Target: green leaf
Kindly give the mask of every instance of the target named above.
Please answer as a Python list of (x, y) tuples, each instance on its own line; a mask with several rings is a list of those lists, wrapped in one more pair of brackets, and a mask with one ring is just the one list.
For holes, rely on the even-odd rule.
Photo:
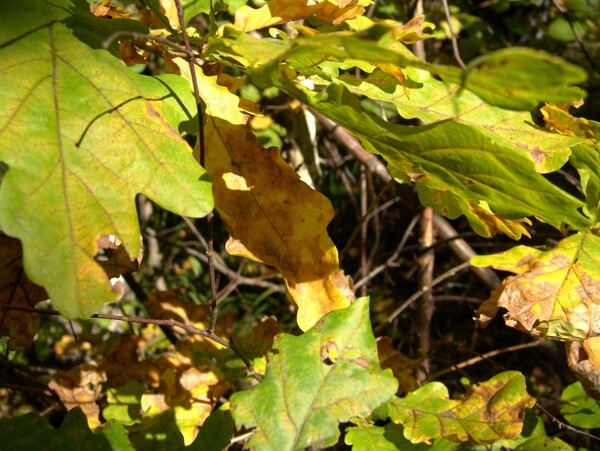
[(534, 110), (541, 102), (564, 104), (581, 100), (586, 95), (583, 90), (573, 85), (583, 83), (587, 78), (587, 72), (583, 69), (555, 56), (550, 55), (544, 52), (528, 48), (513, 47), (500, 50), (480, 57), (470, 62), (464, 72), (463, 79), (465, 87), (478, 95), (490, 104), (510, 109), (525, 110)]
[(80, 408), (75, 408), (68, 413), (59, 429), (53, 428), (43, 417), (31, 413), (16, 418), (0, 419), (0, 435), (3, 449), (46, 449), (60, 451), (71, 451), (75, 445), (78, 449), (84, 449), (94, 451), (110, 451), (116, 449), (126, 451), (134, 450), (122, 425), (117, 422), (109, 422), (97, 429), (95, 433), (89, 430), (86, 418)]
[(589, 221), (578, 211), (584, 204), (558, 188), (536, 172), (530, 156), (496, 140), (475, 128), (449, 120), (422, 127), (408, 127), (389, 123), (364, 113), (357, 101), (345, 88), (332, 84), (324, 92), (317, 94), (292, 84), (283, 77), (274, 79), (290, 94), (310, 104), (317, 110), (346, 128), (361, 141), (368, 151), (383, 155), (396, 178), (415, 181), (422, 202), (433, 207), (437, 212), (451, 218), (465, 214), (475, 231), (483, 236), (489, 236), (501, 231), (517, 239), (525, 230), (521, 224), (523, 217), (534, 215), (557, 228), (566, 223), (577, 229), (589, 229)]
[(370, 328), (368, 298), (360, 298), (347, 308), (329, 313), (310, 330), (299, 337), (283, 334), (279, 336), (270, 355), (265, 378), (252, 390), (235, 393), (231, 398), (232, 414), (238, 427), (256, 428), (248, 446), (263, 450), (275, 450), (279, 451), (301, 449), (311, 446), (330, 446), (336, 443), (339, 435), (338, 423), (347, 421), (352, 417), (369, 415), (372, 410), (391, 398), (397, 389), (398, 383), (393, 377), (390, 370), (382, 371), (379, 366), (374, 336)]
[(537, 437), (529, 440), (516, 447), (514, 451), (537, 451), (541, 450), (548, 451), (574, 451), (573, 447), (558, 438), (552, 437)]
[(402, 117), (406, 119), (418, 118), (427, 124), (451, 119), (459, 123), (475, 127), (481, 132), (489, 135), (491, 139), (500, 140), (503, 145), (513, 148), (516, 152), (525, 151), (530, 154), (538, 172), (546, 173), (559, 169), (567, 162), (570, 152), (570, 147), (580, 142), (581, 139), (547, 132), (533, 125), (531, 113), (513, 111), (490, 105), (469, 90), (460, 89), (460, 85), (437, 80), (427, 71), (411, 68), (403, 69), (406, 79), (405, 86), (399, 85), (397, 79), (389, 74), (378, 69), (365, 78), (356, 78), (350, 75), (341, 75), (337, 81), (343, 83), (354, 95), (363, 95), (380, 102), (388, 102), (395, 106)]
[(485, 324), (494, 316), (499, 308), (505, 308), (508, 312), (504, 315), (506, 324), (519, 330), (550, 339), (567, 340), (580, 340), (600, 335), (600, 307), (597, 300), (597, 295), (600, 291), (600, 238), (588, 232), (575, 234), (562, 240), (551, 250), (544, 251), (525, 246), (518, 246), (502, 253), (474, 257), (471, 262), (473, 266), (491, 266), (499, 270), (508, 271), (518, 274), (504, 280), (502, 284), (478, 310), (479, 320)]
[(450, 400), (446, 386), (438, 382), (429, 383), (404, 398), (395, 398), (388, 404), (389, 414), (392, 420), (404, 424), (404, 436), (413, 443), (426, 442), (432, 439), (442, 437), (457, 442), (465, 442), (477, 444), (490, 444), (500, 439), (517, 437), (521, 433), (525, 408), (533, 406), (536, 400), (527, 394), (524, 376), (517, 371), (506, 371), (479, 385), (472, 387), (466, 397), (460, 400)]
[(349, 428), (346, 433), (345, 443), (352, 446), (353, 451), (394, 451), (398, 450), (417, 451), (450, 451), (457, 448), (458, 444), (446, 441), (442, 447), (438, 442), (433, 446), (423, 443), (414, 444), (404, 437), (403, 431), (403, 427), (394, 423), (390, 423), (383, 427), (373, 426), (372, 425)]
[(224, 450), (228, 448), (234, 433), (234, 422), (228, 405), (223, 405), (209, 416), (203, 423), (199, 433), (194, 442), (187, 448), (191, 451), (213, 451)]
[(93, 50), (75, 38), (71, 30), (60, 22), (71, 17), (71, 1), (27, 0), (20, 2), (3, 2), (0, 8), (0, 57), (5, 62), (0, 74), (0, 138), (4, 144), (0, 150), (0, 159), (10, 167), (0, 185), (0, 227), (8, 234), (21, 240), (24, 248), (24, 268), (32, 281), (45, 287), (58, 310), (69, 318), (90, 316), (104, 302), (115, 300), (119, 296), (111, 291), (106, 274), (93, 258), (98, 250), (97, 239), (113, 233), (123, 243), (132, 259), (138, 256), (140, 239), (134, 199), (138, 193), (143, 193), (166, 209), (188, 216), (203, 216), (213, 208), (211, 187), (205, 172), (193, 159), (190, 148), (177, 131), (181, 122), (192, 117), (195, 103), (185, 79), (174, 76), (152, 78), (134, 74), (105, 50)]
[(569, 424), (575, 427), (581, 428), (592, 429), (600, 427), (600, 406), (598, 402), (587, 394), (580, 381), (566, 387), (562, 393), (561, 398), (564, 403), (561, 407), (560, 412)]

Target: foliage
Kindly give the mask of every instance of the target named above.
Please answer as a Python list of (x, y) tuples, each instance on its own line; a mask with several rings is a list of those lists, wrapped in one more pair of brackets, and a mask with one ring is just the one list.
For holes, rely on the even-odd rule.
[[(462, 225), (503, 248), (499, 233), (515, 240), (533, 236), (534, 242), (472, 259), (472, 265), (513, 272), (477, 310), (478, 320), (487, 324), (504, 307), (506, 325), (535, 336), (568, 342), (568, 364), (581, 382), (564, 388), (560, 413), (573, 427), (598, 428), (599, 314), (600, 196), (599, 123), (573, 114), (596, 80), (582, 66), (532, 46), (500, 48), (468, 34), (483, 20), (459, 11), (457, 32), (463, 31), (470, 61), (463, 71), (441, 57), (430, 63), (416, 57), (409, 46), (444, 38), (448, 18), (410, 17), (396, 7), (366, 0), (273, 0), (254, 5), (241, 1), (182, 0), (181, 19), (174, 0), (88, 4), (82, 0), (24, 0), (0, 5), (0, 160), (3, 164), (0, 181), (0, 330), (9, 360), (2, 357), (1, 394), (23, 393), (0, 407), (15, 418), (0, 418), (3, 447), (63, 449), (75, 442), (91, 449), (224, 449), (241, 441), (247, 449), (298, 449), (351, 445), (357, 449), (573, 449), (547, 432), (541, 417), (533, 409), (551, 382), (513, 370), (494, 368), (467, 381), (438, 381), (430, 365), (434, 350), (423, 336), (407, 357), (397, 350), (411, 335), (392, 326), (398, 301), (373, 288), (370, 297), (354, 298), (354, 278), (343, 272), (342, 257), (361, 252), (362, 285), (394, 265), (414, 225), (401, 209), (390, 215), (383, 269), (365, 270), (369, 246), (363, 232), (360, 251), (350, 245), (338, 252), (333, 235), (355, 223), (365, 228), (380, 208), (362, 205), (357, 218), (345, 222), (337, 172), (319, 165), (316, 124), (322, 117), (345, 129), (340, 142), (369, 159), (362, 176), (385, 163), (384, 178), (405, 196), (413, 187), (421, 205)], [(546, 29), (558, 44), (598, 33), (598, 17), (591, 2), (569, 2), (553, 11)], [(437, 342), (458, 356), (466, 334), (453, 324), (455, 310), (447, 319), (454, 332)], [(41, 318), (39, 302), (49, 298), (61, 319)], [(575, 16), (571, 37), (560, 22), (564, 6)], [(211, 227), (206, 240), (192, 219), (176, 217), (207, 218)], [(31, 410), (49, 412), (66, 409), (52, 425)], [(418, 302), (415, 323), (422, 327), (428, 302)], [(218, 294), (214, 269), (231, 281)], [(416, 289), (425, 300), (433, 289), (431, 278)], [(214, 208), (227, 230), (212, 230)], [(336, 148), (322, 130), (320, 134), (335, 161)], [(131, 290), (119, 304), (109, 304), (123, 297), (123, 274)], [(290, 149), (263, 148), (266, 140)], [(493, 8), (513, 8), (512, 2), (499, 1)], [(384, 197), (389, 185), (373, 198), (375, 204)], [(548, 241), (534, 241), (543, 232), (552, 236)], [(382, 247), (374, 241), (371, 260)], [(413, 248), (426, 255), (428, 243)], [(229, 256), (218, 253), (221, 242)], [(228, 268), (241, 260), (238, 271)]]

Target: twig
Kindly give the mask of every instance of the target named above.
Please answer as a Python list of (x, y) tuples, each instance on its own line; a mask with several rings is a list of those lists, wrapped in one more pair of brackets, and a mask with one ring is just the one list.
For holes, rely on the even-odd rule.
[[(477, 254), (466, 241), (462, 239), (455, 239), (458, 235), (458, 233), (447, 220), (438, 215), (434, 215), (433, 219), (433, 223), (440, 238), (447, 241), (449, 246), (456, 256), (463, 261), (468, 261)], [(500, 285), (501, 281), (494, 271), (488, 268), (471, 267), (471, 271), (493, 291)]]
[[(248, 370), (249, 374), (258, 379), (260, 376), (255, 371), (252, 365), (249, 361), (237, 348), (234, 344), (232, 338), (226, 340), (215, 334), (214, 331), (201, 329), (173, 319), (158, 319), (124, 316), (98, 313), (93, 315), (89, 318), (104, 319), (128, 322), (132, 323), (149, 324), (181, 329), (188, 333), (205, 337), (233, 351), (244, 363)], [(0, 305), (1, 308), (20, 311), (31, 312), (41, 314), (57, 316), (61, 316), (61, 313), (55, 310), (44, 310), (40, 309), (5, 305)]]
[(545, 340), (537, 340), (517, 345), (510, 346), (502, 349), (498, 349), (485, 353), (452, 366), (431, 375), (426, 380), (434, 380), (449, 373), (460, 370), (496, 356), (529, 348), (536, 347), (542, 344)]
[[(215, 328), (218, 315), (217, 288), (214, 263), (213, 259), (214, 251), (214, 233), (213, 229), (214, 221), (214, 216), (212, 212), (209, 212), (206, 217), (207, 229), (207, 248), (206, 253), (208, 261), (208, 268), (210, 283), (211, 299), (210, 322), (208, 331), (213, 334)], [(199, 151), (199, 163), (204, 168), (206, 151), (205, 145), (203, 103), (200, 94), (194, 61), (191, 56), (188, 60), (193, 89), (197, 108), (199, 136), (198, 135)], [(175, 0), (180, 26), (185, 48), (191, 55), (193, 54), (191, 48), (185, 25), (184, 13), (181, 0)]]
[[(422, 213), (420, 223), (420, 237), (419, 242), (421, 249), (429, 249), (421, 253), (418, 259), (419, 271), (419, 285), (421, 289), (432, 286), (435, 257), (435, 252), (433, 248), (434, 241), (433, 224), (433, 211), (431, 207), (426, 207)], [(423, 355), (427, 356), (429, 352), (431, 344), (430, 338), (431, 320), (433, 316), (434, 308), (434, 300), (430, 289), (427, 289), (421, 296), (416, 305), (417, 312), (415, 322), (420, 347)], [(429, 359), (426, 357), (422, 363), (425, 373), (429, 373)], [(426, 374), (420, 374), (422, 378)]]
[(588, 432), (580, 430), (560, 420), (553, 415), (538, 402), (536, 402), (535, 406), (548, 416), (548, 417), (562, 429), (566, 429), (570, 431), (590, 438), (597, 441), (600, 441), (600, 437), (592, 434)]
[(456, 266), (445, 272), (433, 280), (430, 285), (422, 287), (410, 297), (388, 317), (388, 323), (390, 323), (407, 308), (424, 294), (431, 290), (433, 287), (447, 279), (452, 277), (464, 270), (469, 268), (470, 264), (469, 262), (465, 262)]
[(122, 36), (127, 36), (135, 40), (154, 41), (163, 44), (176, 50), (182, 53), (192, 60), (200, 55), (199, 53), (190, 49), (183, 47), (164, 36), (148, 34), (120, 30), (114, 32), (102, 41), (101, 46), (105, 49), (111, 46), (116, 39)]
[(452, 23), (452, 17), (449, 8), (447, 0), (442, 0), (443, 6), (444, 4), (444, 9), (450, 33), (453, 51), (454, 56), (457, 62), (462, 69), (465, 69), (466, 66), (461, 57), (460, 52), (458, 46), (457, 36), (454, 31)]
[(388, 258), (384, 264), (380, 265), (374, 269), (369, 272), (369, 274), (355, 283), (355, 289), (359, 288), (375, 277), (386, 269), (394, 264), (400, 254), (404, 249), (404, 247), (419, 219), (417, 214), (411, 221), (411, 222), (405, 231), (403, 236), (399, 244), (392, 255)]

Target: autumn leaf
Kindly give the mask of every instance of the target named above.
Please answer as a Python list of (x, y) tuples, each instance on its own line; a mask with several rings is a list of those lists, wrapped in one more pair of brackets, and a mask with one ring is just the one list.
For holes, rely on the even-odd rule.
[(209, 118), (205, 131), (207, 153), (206, 158), (206, 167), (212, 179), (216, 208), (224, 222), (230, 235), (225, 247), (230, 254), (247, 257), (277, 268), (283, 275), (288, 296), (298, 307), (298, 324), (304, 330), (310, 329), (323, 315), (333, 310), (346, 307), (350, 301), (342, 291), (351, 284), (346, 277), (339, 277), (337, 250), (328, 235), (326, 229), (333, 216), (332, 206), (325, 197), (305, 184), (293, 170), (282, 158), (277, 148), (263, 149), (249, 125), (235, 125), (216, 118)]
[(256, 428), (248, 445), (256, 449), (277, 451), (303, 449), (310, 446), (323, 447), (334, 445), (339, 435), (338, 423), (346, 421), (355, 416), (367, 416), (374, 409), (390, 398), (396, 392), (397, 382), (393, 377), (390, 370), (382, 371), (377, 360), (376, 345), (368, 317), (368, 298), (357, 299), (349, 308), (331, 312), (311, 330), (298, 337), (285, 334), (280, 335), (269, 358), (266, 375), (260, 383), (249, 391), (238, 392), (231, 397), (232, 414), (238, 427)]
[(491, 266), (497, 269), (517, 273), (504, 280), (502, 284), (477, 311), (479, 321), (485, 324), (494, 316), (500, 307), (508, 310), (504, 316), (506, 324), (525, 332), (551, 339), (568, 340), (579, 340), (600, 335), (600, 238), (590, 233), (579, 233), (561, 240), (552, 250), (544, 251), (525, 246), (518, 246), (499, 254), (474, 257), (471, 263), (475, 266)]
[(52, 381), (48, 384), (51, 389), (55, 391), (67, 409), (71, 410), (77, 407), (81, 408), (87, 419), (90, 428), (95, 428), (100, 425), (100, 411), (97, 401), (100, 396), (102, 391), (101, 384), (107, 380), (105, 372), (100, 369), (95, 363), (84, 363), (70, 370), (64, 371), (59, 371)]
[(369, 0), (352, 0), (340, 2), (327, 1), (313, 2), (306, 0), (271, 0), (257, 10), (247, 6), (242, 6), (236, 12), (233, 26), (241, 31), (247, 32), (291, 21), (302, 19), (313, 16), (322, 21), (338, 24), (362, 14), (365, 10), (364, 6), (370, 4)]
[[(165, 208), (189, 216), (203, 216), (213, 208), (210, 187), (205, 171), (194, 161), (190, 148), (176, 130), (180, 123), (190, 118), (195, 104), (184, 79), (174, 76), (144, 77), (127, 70), (123, 64), (104, 50), (94, 50), (75, 37), (73, 29), (86, 14), (96, 20), (87, 10), (80, 10), (68, 0), (27, 0), (2, 3), (0, 15), (0, 57), (5, 63), (0, 71), (0, 140), (10, 144), (0, 148), (0, 158), (8, 167), (0, 188), (0, 226), (6, 234), (21, 239), (24, 250), (24, 268), (31, 280), (45, 288), (57, 309), (70, 318), (90, 316), (104, 302), (117, 300), (118, 295), (112, 291), (106, 274), (93, 258), (99, 250), (97, 241), (100, 236), (114, 235), (122, 242), (132, 261), (138, 256), (140, 238), (134, 199), (140, 191)], [(28, 11), (27, 20), (21, 20), (24, 8)]]
[(567, 362), (570, 369), (581, 383), (586, 392), (597, 401), (600, 401), (600, 382), (599, 378), (600, 370), (600, 337), (592, 337), (582, 341), (569, 341), (567, 344)]
[(450, 400), (447, 387), (438, 382), (429, 383), (403, 398), (395, 398), (386, 406), (392, 421), (403, 424), (405, 437), (414, 443), (427, 442), (435, 438), (445, 438), (457, 442), (476, 444), (492, 443), (500, 439), (517, 437), (521, 432), (523, 425), (524, 409), (532, 407), (536, 400), (527, 394), (524, 376), (517, 371), (506, 371), (481, 384), (472, 386), (464, 399)]
[(40, 325), (40, 317), (38, 313), (21, 311), (2, 308), (1, 306), (27, 308), (34, 308), (38, 302), (45, 300), (49, 298), (44, 289), (31, 282), (27, 277), (23, 269), (22, 254), (22, 248), (19, 241), (0, 233), (0, 336), (9, 336), (9, 349), (13, 349), (30, 346)]

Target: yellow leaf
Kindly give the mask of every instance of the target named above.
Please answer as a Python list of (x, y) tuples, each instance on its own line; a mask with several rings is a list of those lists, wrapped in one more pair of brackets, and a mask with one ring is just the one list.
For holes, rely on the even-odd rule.
[(288, 296), (298, 307), (298, 324), (304, 330), (311, 328), (325, 313), (349, 306), (350, 300), (342, 290), (349, 289), (350, 283), (347, 278), (338, 276), (338, 251), (325, 231), (333, 215), (333, 209), (328, 199), (306, 185), (281, 157), (276, 148), (263, 149), (254, 135), (249, 125), (234, 125), (216, 118), (209, 118), (205, 133), (207, 154), (206, 159), (206, 168), (213, 180), (213, 190), (216, 208), (231, 235), (225, 247), (230, 254), (247, 257), (277, 268), (284, 277)]
[(332, 2), (322, 1), (317, 3), (306, 0), (271, 0), (259, 9), (253, 9), (248, 6), (243, 6), (238, 9), (235, 15), (234, 27), (241, 31), (247, 32), (287, 22), (314, 16), (319, 20), (336, 24), (341, 24), (347, 20), (352, 19), (364, 13), (364, 1), (353, 0)]
[(579, 340), (600, 335), (600, 238), (590, 233), (578, 233), (562, 240), (550, 251), (542, 251), (524, 246), (518, 246), (503, 253), (486, 256), (474, 257), (471, 263), (475, 266), (492, 266), (497, 269), (512, 272), (518, 274), (505, 279), (499, 289), (477, 310), (479, 321), (485, 324), (493, 317), (499, 308), (504, 308), (509, 311), (504, 315), (506, 324), (525, 332), (551, 339), (570, 340)]

